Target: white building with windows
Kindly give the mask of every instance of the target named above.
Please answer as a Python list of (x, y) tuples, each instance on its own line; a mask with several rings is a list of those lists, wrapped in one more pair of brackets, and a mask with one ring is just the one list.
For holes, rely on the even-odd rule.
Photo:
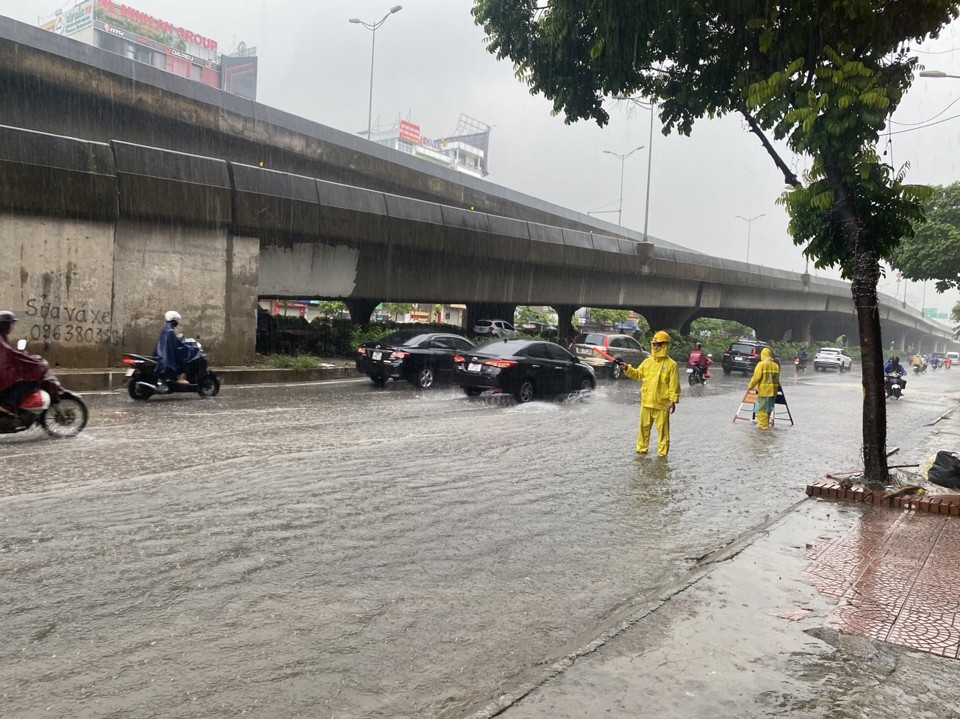
[(488, 162), (490, 126), (461, 114), (457, 131), (454, 135), (437, 139), (431, 139), (422, 134), (420, 126), (407, 120), (399, 120), (398, 123), (386, 129), (374, 129), (371, 133), (371, 139), (375, 142), (439, 165), (480, 178), (489, 174)]

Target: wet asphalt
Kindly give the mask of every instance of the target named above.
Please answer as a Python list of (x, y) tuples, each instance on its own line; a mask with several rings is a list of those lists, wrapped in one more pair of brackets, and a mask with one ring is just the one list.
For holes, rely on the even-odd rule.
[[(861, 391), (857, 366), (852, 374), (785, 372), (782, 382), (795, 425), (781, 419), (769, 434), (733, 420), (746, 387), (746, 377), (719, 372), (705, 388), (686, 388), (673, 422), (669, 459), (635, 457), (639, 384), (606, 381), (591, 395), (517, 405), (511, 398), (467, 398), (453, 387), (421, 392), (401, 383), (377, 389), (364, 379), (280, 386), (225, 387), (215, 400), (176, 396), (135, 403), (121, 391), (89, 394), (91, 425), (76, 439), (52, 441), (37, 432), (0, 438), (0, 631), (0, 696), (4, 716), (175, 717), (456, 717), (521, 684), (529, 674), (605, 628), (635, 597), (687, 573), (700, 559), (768, 521), (801, 499), (806, 484), (827, 472), (859, 466)], [(904, 399), (888, 406), (890, 446), (917, 442), (927, 426), (954, 403), (947, 395), (960, 389), (960, 372), (939, 371), (911, 377)]]

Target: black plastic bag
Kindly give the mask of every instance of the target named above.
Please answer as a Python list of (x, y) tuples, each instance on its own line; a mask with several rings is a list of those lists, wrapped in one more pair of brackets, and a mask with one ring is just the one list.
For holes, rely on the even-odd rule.
[(928, 479), (931, 483), (951, 489), (960, 489), (960, 458), (954, 453), (946, 451), (938, 451), (936, 456), (928, 471)]

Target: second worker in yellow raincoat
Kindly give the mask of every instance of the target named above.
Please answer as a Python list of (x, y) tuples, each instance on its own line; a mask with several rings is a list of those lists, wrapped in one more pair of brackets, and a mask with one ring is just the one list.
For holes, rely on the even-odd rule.
[(780, 367), (774, 360), (773, 351), (765, 347), (761, 352), (761, 359), (757, 366), (748, 386), (748, 390), (757, 392), (758, 396), (755, 405), (758, 427), (763, 430), (769, 429), (770, 417), (774, 410), (775, 399), (780, 385)]
[(636, 449), (638, 454), (648, 454), (651, 425), (656, 424), (658, 438), (658, 456), (667, 457), (670, 445), (670, 435), (669, 431), (670, 415), (674, 412), (681, 393), (677, 363), (668, 356), (670, 337), (666, 332), (661, 330), (654, 335), (652, 345), (652, 354), (635, 368), (627, 364), (623, 371), (627, 377), (642, 382), (639, 433)]

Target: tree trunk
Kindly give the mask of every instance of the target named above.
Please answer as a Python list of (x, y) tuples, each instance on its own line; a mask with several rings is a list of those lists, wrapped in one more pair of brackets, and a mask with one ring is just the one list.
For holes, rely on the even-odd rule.
[(855, 259), (856, 270), (851, 286), (852, 295), (857, 314), (861, 355), (863, 398), (862, 429), (863, 439), (862, 449), (864, 468), (864, 478), (867, 483), (886, 485), (888, 478), (886, 447), (886, 403), (883, 372), (883, 349), (878, 305), (877, 288), (880, 272), (878, 259), (869, 239), (860, 238)]
[(875, 239), (857, 213), (853, 199), (854, 195), (843, 181), (844, 174), (839, 163), (824, 161), (825, 176), (835, 194), (836, 202), (831, 211), (840, 222), (850, 253), (849, 274), (852, 278), (851, 287), (852, 298), (857, 313), (861, 358), (863, 398), (862, 425), (862, 451), (865, 483), (885, 486), (888, 479), (886, 449), (886, 403), (884, 384), (882, 351), (883, 351), (877, 291), (881, 270)]

